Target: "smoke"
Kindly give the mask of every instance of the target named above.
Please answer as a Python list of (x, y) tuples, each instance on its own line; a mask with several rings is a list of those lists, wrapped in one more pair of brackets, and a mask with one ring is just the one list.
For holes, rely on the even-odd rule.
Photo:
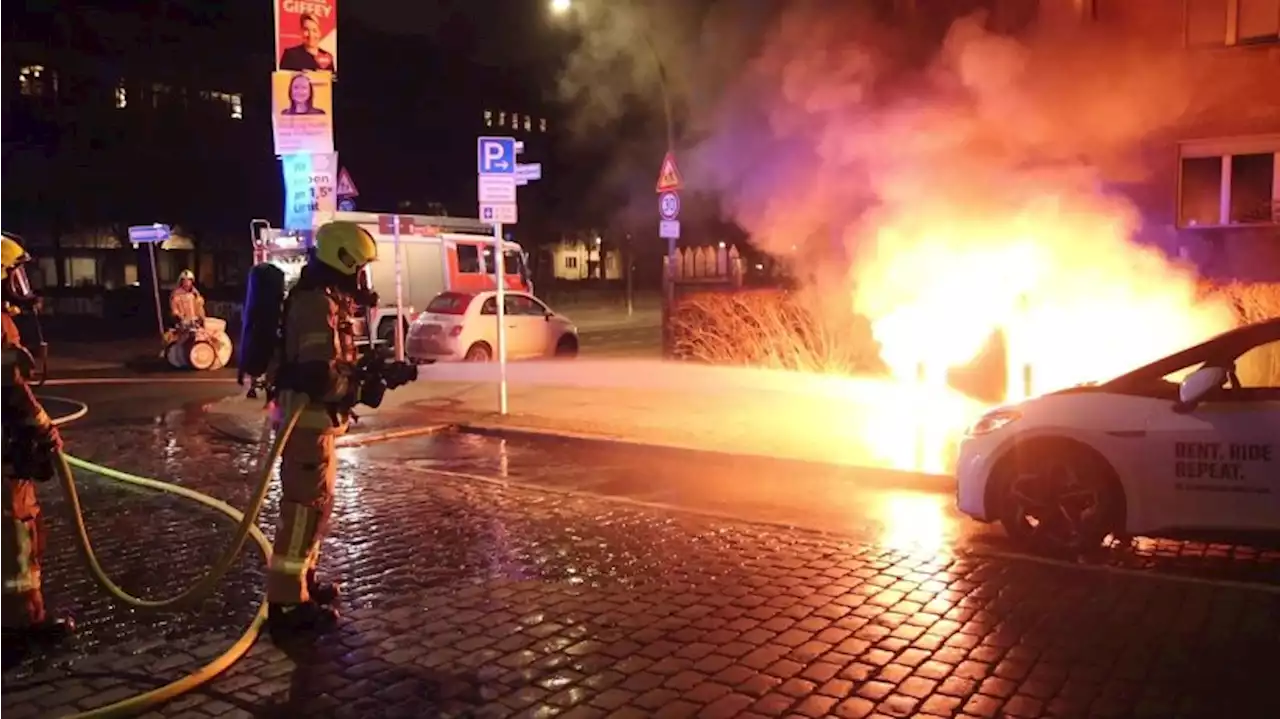
[[(1057, 383), (1126, 368), (1201, 338), (1227, 324), (1225, 308), (1197, 304), (1194, 274), (1134, 239), (1148, 223), (1120, 190), (1146, 178), (1152, 152), (1170, 152), (1171, 132), (1237, 88), (1205, 83), (1205, 61), (1139, 26), (1066, 21), (1018, 28), (1017, 37), (991, 29), (1016, 25), (1009, 17), (979, 13), (938, 24), (938, 15), (921, 12), (914, 22), (883, 23), (876, 2), (739, 3), (727, 1), (688, 13), (650, 47), (637, 40), (637, 28), (653, 27), (628, 4), (599, 19), (614, 32), (586, 38), (561, 87), (591, 98), (582, 117), (598, 124), (626, 114), (627, 101), (658, 96), (653, 54), (670, 59), (666, 86), (679, 108), (686, 186), (713, 192), (757, 247), (791, 262), (800, 278), (848, 294), (855, 310), (869, 318), (887, 364), (904, 372), (925, 358), (953, 367), (970, 360), (995, 332), (1019, 327), (1016, 351)], [(1106, 338), (1117, 342), (1106, 364), (1085, 359), (1080, 349)]]
[(698, 149), (695, 179), (722, 190), (733, 214), (770, 252), (786, 256), (802, 241), (817, 236), (851, 243), (895, 216), (920, 215), (923, 208), (968, 216), (1015, 210), (1050, 189), (1059, 197), (1096, 198), (1103, 182), (1141, 180), (1143, 143), (1180, 121), (1193, 106), (1194, 84), (1183, 55), (1093, 30), (1043, 29), (1020, 41), (986, 31), (982, 14), (957, 19), (928, 63), (918, 64), (925, 39), (881, 25), (856, 5), (835, 15), (825, 3), (792, 4), (766, 38), (760, 50), (715, 109), (710, 137)]

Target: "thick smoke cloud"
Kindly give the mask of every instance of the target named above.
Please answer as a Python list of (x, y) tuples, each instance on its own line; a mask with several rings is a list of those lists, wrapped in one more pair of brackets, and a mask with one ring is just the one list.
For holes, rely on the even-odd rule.
[(986, 31), (983, 14), (957, 19), (929, 61), (920, 65), (922, 38), (888, 29), (852, 4), (844, 13), (833, 14), (829, 3), (792, 4), (716, 109), (711, 137), (698, 148), (698, 179), (726, 192), (732, 212), (766, 248), (783, 256), (815, 237), (853, 240), (894, 214), (919, 215), (922, 206), (962, 213), (1016, 209), (1052, 186), (1055, 193), (1096, 197), (1104, 179), (1112, 182), (1142, 179), (1144, 143), (1182, 119), (1193, 107), (1192, 69), (1178, 55), (1139, 42), (1071, 29), (1045, 29), (1019, 41)]

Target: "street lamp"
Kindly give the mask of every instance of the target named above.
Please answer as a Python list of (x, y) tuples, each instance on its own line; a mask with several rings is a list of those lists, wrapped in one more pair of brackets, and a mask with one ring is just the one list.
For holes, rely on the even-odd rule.
[[(654, 63), (659, 83), (659, 89), (663, 105), (666, 135), (666, 150), (668, 155), (674, 155), (675, 146), (674, 125), (671, 98), (666, 69), (648, 28), (646, 15), (645, 26), (641, 26), (638, 33), (645, 44)], [(675, 279), (673, 274), (677, 259), (677, 240), (670, 237), (667, 241), (667, 266), (664, 273), (663, 329), (664, 351), (669, 351), (672, 343), (670, 335), (670, 313), (673, 309)], [(554, 16), (564, 16), (574, 9), (572, 0), (550, 0), (549, 8)], [(628, 316), (632, 311), (631, 282), (631, 263), (630, 242), (628, 242), (627, 273), (627, 296)], [(635, 0), (628, 0), (634, 9)]]

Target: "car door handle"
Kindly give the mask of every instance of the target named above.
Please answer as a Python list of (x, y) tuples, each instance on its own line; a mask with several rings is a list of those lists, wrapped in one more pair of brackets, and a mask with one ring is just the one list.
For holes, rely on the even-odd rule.
[(1142, 438), (1147, 435), (1147, 431), (1143, 430), (1130, 430), (1126, 431), (1107, 431), (1106, 434), (1120, 438)]

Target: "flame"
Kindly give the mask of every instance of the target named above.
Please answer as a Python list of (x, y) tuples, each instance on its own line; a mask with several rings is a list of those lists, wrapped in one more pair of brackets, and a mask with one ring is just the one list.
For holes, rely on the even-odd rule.
[(1231, 327), (1232, 311), (1222, 303), (1205, 303), (1198, 297), (1195, 273), (1166, 259), (1159, 251), (1130, 242), (1131, 224), (1125, 209), (1085, 196), (1070, 202), (1036, 200), (1016, 211), (997, 211), (976, 220), (940, 211), (884, 224), (875, 231), (876, 253), (856, 268), (855, 308), (872, 319), (873, 334), (882, 347), (882, 357), (900, 379), (920, 376), (922, 364), (934, 373), (963, 366), (974, 359), (996, 331), (1005, 336), (1009, 371), (1007, 395), (1016, 399), (1090, 381), (1105, 380)]
[(1016, 400), (1080, 383), (1108, 379), (1229, 328), (1234, 322), (1229, 306), (1200, 299), (1194, 270), (1170, 259), (1159, 244), (1172, 239), (1166, 220), (1147, 217), (1117, 189), (1150, 178), (1151, 140), (1171, 135), (1180, 117), (1222, 93), (1205, 86), (1196, 58), (1134, 30), (1093, 24), (1038, 25), (1017, 38), (990, 31), (983, 14), (956, 19), (938, 46), (928, 33), (882, 25), (849, 5), (843, 15), (824, 3), (800, 3), (783, 12), (748, 70), (723, 98), (694, 172), (725, 195), (725, 206), (759, 246), (814, 274), (838, 275), (855, 311), (866, 318), (901, 392), (886, 412), (893, 420), (868, 427), (896, 465), (932, 471), (947, 465), (946, 454), (964, 423), (947, 410), (957, 405), (947, 380), (952, 370), (970, 367), (999, 336), (1005, 349), (1005, 399)]

